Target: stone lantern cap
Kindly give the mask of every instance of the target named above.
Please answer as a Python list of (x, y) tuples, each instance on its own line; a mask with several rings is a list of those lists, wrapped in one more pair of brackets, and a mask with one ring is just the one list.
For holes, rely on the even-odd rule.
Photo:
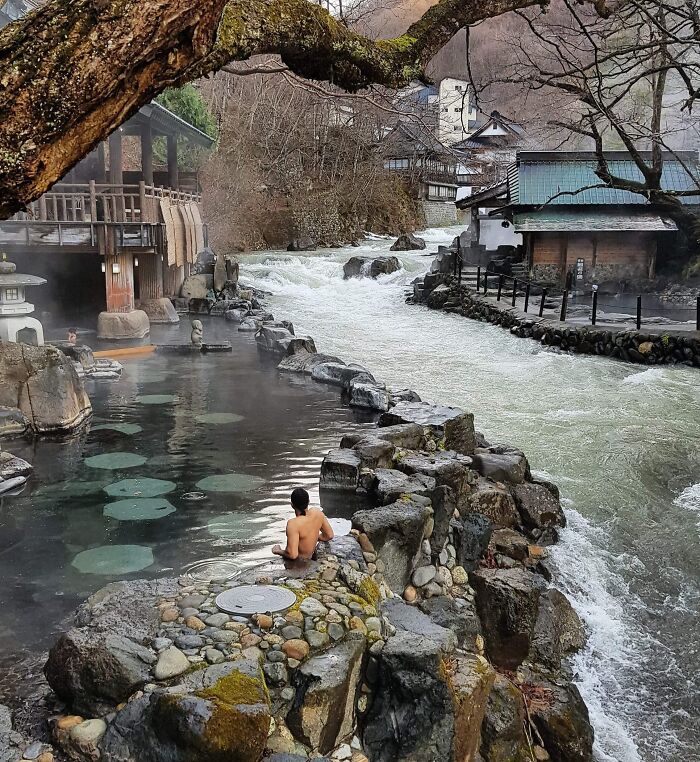
[(40, 277), (27, 274), (16, 273), (16, 264), (2, 259), (0, 262), (0, 287), (28, 286), (41, 285), (47, 283), (46, 279)]

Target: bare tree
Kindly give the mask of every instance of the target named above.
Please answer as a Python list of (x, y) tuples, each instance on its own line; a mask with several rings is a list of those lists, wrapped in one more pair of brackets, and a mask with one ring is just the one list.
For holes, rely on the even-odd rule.
[[(480, 19), (537, 4), (540, 0), (441, 0), (397, 39), (374, 41), (352, 30), (322, 7), (304, 0), (99, 0), (51, 0), (40, 9), (0, 32), (0, 217), (6, 217), (42, 193), (127, 118), (166, 87), (199, 78), (234, 61), (245, 61), (254, 55), (277, 53), (291, 70), (307, 78), (330, 81), (349, 91), (356, 91), (374, 82), (397, 87), (419, 74), (434, 55), (459, 29)], [(603, 13), (605, 0), (595, 0)]]
[[(524, 97), (534, 98), (540, 107), (534, 111), (543, 115), (560, 145), (570, 144), (595, 150), (599, 186), (629, 191), (646, 198), (671, 217), (696, 245), (700, 244), (700, 216), (682, 200), (690, 198), (700, 204), (700, 182), (695, 165), (685, 165), (676, 151), (686, 145), (691, 131), (693, 148), (697, 148), (697, 120), (693, 110), (700, 95), (700, 3), (696, 0), (628, 0), (605, 18), (573, 0), (561, 0), (549, 15), (535, 10), (515, 11), (522, 24), (509, 39), (510, 60), (487, 85), (495, 81), (516, 86)], [(689, 179), (690, 191), (671, 191), (662, 187), (663, 163), (669, 156), (682, 163)], [(605, 150), (618, 147), (628, 152), (639, 171), (639, 178), (619, 177), (606, 159)]]

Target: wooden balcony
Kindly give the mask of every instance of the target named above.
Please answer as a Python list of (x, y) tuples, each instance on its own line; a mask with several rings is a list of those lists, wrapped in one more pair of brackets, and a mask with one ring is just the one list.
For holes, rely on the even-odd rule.
[(10, 251), (32, 247), (55, 247), (65, 251), (102, 251), (106, 241), (119, 248), (134, 248), (155, 250), (161, 246), (165, 236), (160, 207), (160, 199), (167, 199), (171, 205), (201, 203), (201, 194), (139, 184), (135, 185), (90, 184), (60, 183), (10, 220), (0, 222), (0, 247)]

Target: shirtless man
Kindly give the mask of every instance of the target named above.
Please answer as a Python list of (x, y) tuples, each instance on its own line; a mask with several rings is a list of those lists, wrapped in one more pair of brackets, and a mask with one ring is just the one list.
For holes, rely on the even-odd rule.
[(288, 520), (286, 530), (287, 541), (286, 548), (282, 549), (280, 545), (275, 545), (272, 549), (272, 553), (291, 560), (302, 559), (307, 560), (312, 558), (318, 541), (331, 541), (334, 536), (333, 530), (323, 512), (318, 509), (309, 509), (309, 494), (304, 488), (295, 488), (291, 495), (291, 503), (295, 513), (295, 518)]

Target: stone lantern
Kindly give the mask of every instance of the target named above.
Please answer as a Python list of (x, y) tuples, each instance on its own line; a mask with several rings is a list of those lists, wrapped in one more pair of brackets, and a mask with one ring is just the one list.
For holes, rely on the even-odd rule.
[(16, 264), (6, 261), (4, 255), (0, 265), (0, 341), (23, 343), (39, 346), (44, 344), (44, 338), (42, 325), (38, 320), (30, 316), (34, 309), (34, 305), (25, 301), (25, 287), (46, 284), (46, 279), (31, 275), (16, 273)]

